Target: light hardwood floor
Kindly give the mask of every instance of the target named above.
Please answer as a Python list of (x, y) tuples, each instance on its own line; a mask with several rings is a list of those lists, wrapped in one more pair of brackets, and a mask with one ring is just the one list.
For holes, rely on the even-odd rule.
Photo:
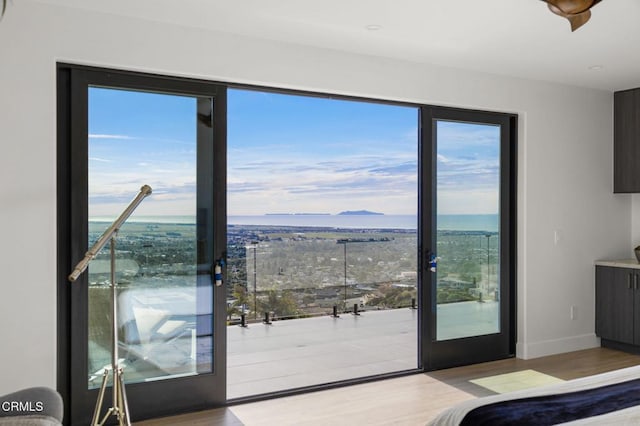
[(137, 426), (171, 426), (192, 425), (198, 426), (211, 425), (217, 426), (306, 425), (422, 425), (446, 408), (460, 401), (492, 394), (489, 390), (469, 382), (474, 379), (530, 369), (565, 380), (587, 376), (640, 364), (640, 356), (633, 355), (604, 348), (597, 348), (530, 360), (510, 359), (374, 382), (335, 389), (205, 411), (160, 419), (149, 420), (136, 423)]

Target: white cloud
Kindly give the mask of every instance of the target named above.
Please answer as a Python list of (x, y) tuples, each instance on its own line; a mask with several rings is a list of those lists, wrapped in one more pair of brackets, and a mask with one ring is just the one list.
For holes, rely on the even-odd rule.
[(89, 139), (109, 139), (126, 140), (137, 139), (134, 137), (126, 135), (110, 134), (89, 134)]

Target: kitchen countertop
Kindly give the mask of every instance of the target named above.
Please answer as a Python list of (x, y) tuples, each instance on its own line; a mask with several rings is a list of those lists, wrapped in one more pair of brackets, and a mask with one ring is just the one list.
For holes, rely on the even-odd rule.
[(622, 260), (599, 260), (595, 262), (595, 266), (606, 266), (610, 267), (629, 268), (640, 269), (640, 263), (635, 259), (626, 259)]

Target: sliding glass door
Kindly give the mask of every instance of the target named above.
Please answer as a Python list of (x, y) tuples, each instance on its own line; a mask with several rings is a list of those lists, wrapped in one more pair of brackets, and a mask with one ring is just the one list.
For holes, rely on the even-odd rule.
[[(144, 184), (153, 189), (115, 235), (116, 309), (112, 309), (111, 251), (106, 248), (97, 254), (77, 281), (70, 284), (72, 325), (71, 330), (71, 421), (75, 424), (88, 424), (105, 373), (112, 366), (112, 322), (116, 322), (118, 363), (122, 367), (130, 414), (133, 420), (188, 409), (204, 408), (225, 403), (224, 324), (224, 290), (216, 286), (213, 275), (216, 264), (223, 264), (224, 247), (216, 244), (224, 238), (224, 197), (216, 196), (216, 183), (224, 189), (224, 162), (217, 169), (214, 154), (216, 144), (224, 144), (224, 91), (214, 85), (73, 68), (69, 73), (71, 109), (69, 173), (71, 187), (69, 211), (71, 221), (70, 262), (77, 262), (119, 215)], [(112, 404), (110, 391), (105, 394), (102, 417)]]
[(423, 156), (423, 234), (427, 249), (423, 255), (423, 270), (425, 281), (425, 319), (427, 335), (423, 344), (425, 365), (429, 370), (508, 357), (514, 354), (513, 324), (515, 271), (514, 218), (514, 202), (515, 179), (514, 170), (513, 117), (503, 114), (441, 108), (423, 108), (423, 121), (425, 140)]

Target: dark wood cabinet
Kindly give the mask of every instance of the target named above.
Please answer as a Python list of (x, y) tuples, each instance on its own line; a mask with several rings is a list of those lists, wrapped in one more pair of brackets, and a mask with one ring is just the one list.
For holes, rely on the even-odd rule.
[(640, 346), (640, 269), (614, 267), (596, 266), (596, 333), (602, 340), (602, 346), (615, 347), (612, 343), (630, 345), (629, 347), (617, 347), (621, 349), (629, 349), (633, 346)]
[(640, 89), (632, 89), (623, 91), (615, 92), (614, 97), (614, 193), (640, 193)]

